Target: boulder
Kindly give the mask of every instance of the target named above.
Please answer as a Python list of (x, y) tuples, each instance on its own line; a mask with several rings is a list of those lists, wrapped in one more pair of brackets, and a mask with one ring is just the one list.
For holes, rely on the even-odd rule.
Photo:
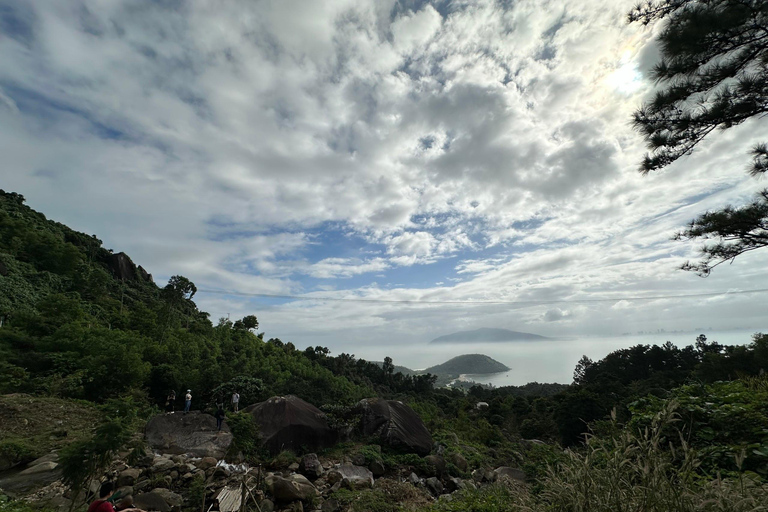
[(442, 477), (443, 474), (445, 474), (447, 465), (445, 459), (440, 455), (427, 455), (424, 459), (430, 469), (433, 476)]
[(29, 475), (39, 473), (44, 473), (54, 471), (58, 467), (58, 463), (51, 461), (34, 464), (33, 462), (27, 469), (20, 472), (21, 475)]
[(374, 483), (374, 478), (372, 472), (367, 468), (359, 466), (347, 464), (343, 464), (328, 472), (327, 478), (329, 483), (335, 484), (340, 482), (343, 487), (354, 489), (372, 488)]
[(156, 474), (168, 472), (175, 468), (175, 463), (171, 459), (164, 457), (157, 457), (153, 462), (151, 468), (151, 472)]
[(412, 472), (411, 472), (408, 478), (408, 482), (415, 486), (420, 484), (421, 480), (419, 476)]
[(331, 498), (324, 501), (321, 507), (322, 512), (339, 512), (341, 509), (341, 505), (339, 501), (335, 499)]
[(147, 511), (164, 512), (170, 512), (171, 508), (165, 500), (160, 494), (153, 492), (140, 494), (134, 497), (134, 506), (139, 509)]
[(431, 435), (421, 419), (410, 407), (398, 401), (375, 398), (361, 400), (356, 407), (362, 414), (360, 427), (364, 436), (378, 436), (382, 442), (394, 448), (423, 455), (429, 454), (432, 446)]
[(324, 470), (316, 454), (310, 453), (303, 457), (299, 466), (299, 472), (311, 480), (315, 480), (323, 474)]
[(268, 499), (264, 499), (259, 503), (259, 507), (261, 511), (262, 512), (274, 512), (275, 508), (275, 507), (274, 503), (270, 500)]
[(138, 479), (141, 473), (139, 469), (133, 468), (129, 468), (121, 472), (118, 477), (117, 482), (117, 487), (129, 486), (133, 486)]
[(195, 464), (197, 468), (204, 471), (212, 467), (216, 466), (217, 462), (218, 462), (216, 458), (212, 457), (204, 457)]
[(373, 461), (368, 467), (369, 469), (375, 477), (380, 477), (384, 475), (386, 470), (384, 464), (380, 461)]
[(302, 475), (296, 474), (286, 478), (276, 475), (268, 476), (265, 480), (267, 487), (272, 495), (278, 503), (289, 503), (300, 500), (305, 501), (310, 499), (319, 495), (318, 491), (307, 478)]
[(336, 443), (337, 434), (328, 424), (325, 414), (314, 406), (294, 396), (272, 397), (264, 402), (247, 407), (244, 411), (252, 415), (259, 428), (263, 444), (272, 454), (276, 454), (283, 450), (290, 449), (298, 451), (303, 448), (316, 449), (331, 446)]
[(497, 476), (498, 480), (506, 479), (519, 481), (524, 482), (526, 481), (526, 475), (522, 469), (503, 466), (494, 470)]
[(181, 495), (175, 493), (168, 489), (162, 488), (157, 488), (152, 490), (152, 494), (153, 493), (161, 497), (171, 508), (175, 507), (179, 507), (183, 504), (183, 499)]
[(147, 424), (145, 431), (145, 435), (148, 442), (154, 449), (166, 454), (190, 454), (201, 457), (213, 457), (220, 459), (224, 457), (232, 441), (232, 435), (225, 424), (220, 432), (217, 431), (216, 421), (213, 416), (195, 411), (186, 414), (164, 414), (153, 417)]
[(129, 281), (136, 281), (138, 275), (136, 266), (128, 255), (122, 252), (110, 255), (107, 259), (107, 266), (118, 280)]
[(435, 477), (431, 477), (425, 480), (425, 484), (426, 488), (435, 496), (438, 496), (443, 493), (444, 487), (440, 480)]
[(459, 470), (463, 472), (467, 472), (469, 468), (469, 465), (467, 461), (461, 454), (457, 453), (452, 453), (447, 456), (447, 461), (455, 465)]

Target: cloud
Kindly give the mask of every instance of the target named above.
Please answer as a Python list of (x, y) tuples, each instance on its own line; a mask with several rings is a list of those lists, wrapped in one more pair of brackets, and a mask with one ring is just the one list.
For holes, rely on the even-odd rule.
[[(21, 192), (46, 215), (104, 239), (106, 246), (125, 251), (161, 280), (182, 272), (202, 289), (413, 301), (430, 300), (436, 304), (283, 302), (200, 294), (200, 304), (214, 314), (258, 311), (263, 325), (307, 341), (320, 331), (333, 340), (365, 335), (370, 340), (433, 338), (434, 329), (516, 325), (553, 334), (623, 332), (646, 323), (668, 328), (716, 317), (720, 326), (760, 324), (762, 316), (748, 297), (729, 298), (727, 304), (703, 301), (633, 301), (621, 297), (751, 287), (768, 279), (764, 265), (749, 254), (704, 282), (675, 270), (697, 248), (668, 240), (673, 232), (703, 210), (746, 201), (760, 185), (743, 173), (746, 155), (768, 120), (755, 120), (713, 136), (662, 173), (642, 178), (636, 170), (644, 145), (629, 123), (632, 111), (654, 90), (647, 73), (659, 54), (653, 29), (624, 23), (631, 2), (429, 2), (354, 0), (315, 2), (144, 3), (140, 9), (121, 2), (31, 0), (6, 8), (0, 29), (0, 135), (4, 188)], [(544, 302), (616, 296), (618, 302), (577, 305)], [(538, 305), (482, 305), (481, 301), (539, 301)]]

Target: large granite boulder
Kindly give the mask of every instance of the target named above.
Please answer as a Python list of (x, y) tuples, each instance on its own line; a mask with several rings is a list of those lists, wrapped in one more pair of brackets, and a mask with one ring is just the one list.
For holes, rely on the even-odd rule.
[(356, 407), (362, 413), (361, 424), (362, 433), (366, 436), (378, 436), (382, 442), (393, 448), (422, 455), (426, 455), (430, 453), (432, 446), (432, 440), (431, 435), (421, 419), (410, 407), (399, 401), (374, 398), (361, 400)]
[(168, 512), (171, 510), (171, 506), (166, 501), (162, 495), (153, 491), (151, 492), (140, 494), (134, 497), (134, 506), (139, 509), (147, 511), (164, 512)]
[(226, 425), (223, 426), (221, 432), (217, 432), (216, 421), (213, 416), (195, 411), (186, 414), (178, 413), (157, 415), (148, 422), (145, 429), (145, 435), (148, 443), (155, 449), (162, 453), (171, 454), (190, 454), (201, 457), (213, 457), (219, 459), (224, 457), (232, 441), (232, 435)]
[(247, 407), (244, 411), (252, 415), (259, 429), (263, 444), (272, 454), (276, 454), (283, 450), (318, 449), (334, 445), (337, 440), (337, 434), (328, 424), (325, 414), (314, 406), (294, 396), (278, 397), (276, 396), (258, 404)]
[(374, 477), (371, 471), (367, 468), (349, 464), (343, 464), (328, 471), (327, 481), (331, 484), (335, 484), (340, 481), (342, 486), (351, 489), (357, 489), (372, 488), (374, 484)]
[(295, 474), (286, 478), (276, 475), (270, 475), (265, 479), (265, 483), (269, 491), (278, 503), (290, 503), (296, 501), (307, 501), (320, 495), (317, 490), (307, 478), (302, 475)]

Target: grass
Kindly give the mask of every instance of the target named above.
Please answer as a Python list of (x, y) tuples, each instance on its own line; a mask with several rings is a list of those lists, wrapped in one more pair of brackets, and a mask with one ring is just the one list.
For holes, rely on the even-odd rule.
[(95, 406), (86, 402), (67, 399), (34, 396), (23, 394), (0, 395), (0, 449), (5, 454), (15, 453), (23, 461), (28, 461), (46, 454), (88, 434), (99, 421), (101, 416)]

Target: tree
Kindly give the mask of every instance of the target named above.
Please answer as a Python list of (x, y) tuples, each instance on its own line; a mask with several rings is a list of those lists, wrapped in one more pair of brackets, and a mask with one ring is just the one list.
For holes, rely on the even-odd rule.
[(582, 384), (586, 382), (586, 377), (587, 371), (595, 364), (590, 358), (585, 355), (583, 355), (576, 365), (573, 376), (573, 383), (577, 385)]
[(179, 302), (183, 299), (191, 300), (197, 291), (197, 289), (193, 282), (192, 282), (184, 276), (176, 275), (170, 278), (168, 283), (164, 289), (168, 297)]
[(248, 315), (239, 320), (235, 321), (233, 325), (233, 329), (244, 330), (250, 330), (258, 328), (259, 324), (256, 315)]
[[(649, 0), (629, 12), (629, 21), (648, 24), (663, 20), (667, 22), (658, 39), (662, 58), (651, 71), (653, 78), (664, 85), (649, 102), (634, 113), (634, 125), (644, 136), (651, 152), (645, 156), (640, 168), (642, 174), (658, 170), (691, 153), (706, 136), (717, 128), (728, 129), (754, 117), (768, 114), (768, 4), (763, 0)], [(674, 238), (681, 240), (704, 240), (701, 250), (703, 258), (699, 263), (686, 263), (682, 268), (706, 276), (718, 265), (748, 251), (768, 246), (768, 191), (762, 191), (751, 204), (740, 207), (728, 206), (721, 210), (702, 214)], [(753, 161), (749, 171), (754, 177), (768, 172), (768, 146), (759, 143), (752, 150)]]

